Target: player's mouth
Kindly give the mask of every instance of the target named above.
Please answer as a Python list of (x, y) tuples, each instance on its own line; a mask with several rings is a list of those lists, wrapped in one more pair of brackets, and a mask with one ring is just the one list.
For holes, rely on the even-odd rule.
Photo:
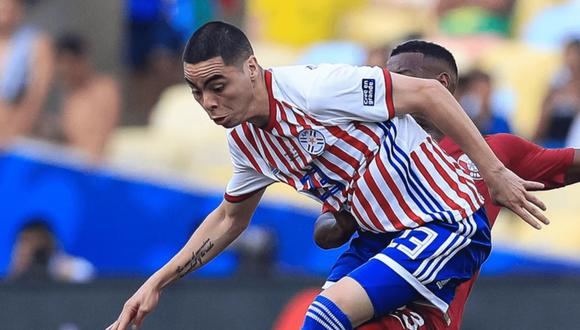
[(213, 117), (211, 118), (216, 124), (221, 125), (224, 123), (226, 118), (227, 118), (227, 115), (225, 115), (223, 116)]

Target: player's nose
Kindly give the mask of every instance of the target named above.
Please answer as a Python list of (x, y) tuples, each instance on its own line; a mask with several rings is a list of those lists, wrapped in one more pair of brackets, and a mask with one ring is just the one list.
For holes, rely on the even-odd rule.
[(217, 98), (211, 95), (205, 94), (204, 94), (202, 102), (202, 107), (208, 111), (213, 111), (217, 109), (218, 107), (218, 105)]

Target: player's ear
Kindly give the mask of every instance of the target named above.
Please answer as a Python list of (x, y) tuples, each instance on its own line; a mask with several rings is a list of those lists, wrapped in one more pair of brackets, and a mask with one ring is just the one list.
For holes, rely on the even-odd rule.
[(437, 80), (446, 88), (449, 89), (451, 82), (451, 76), (446, 72), (442, 72), (437, 76)]
[(259, 75), (259, 66), (256, 58), (254, 55), (250, 55), (250, 57), (246, 60), (245, 65), (249, 73), (250, 78), (253, 82)]

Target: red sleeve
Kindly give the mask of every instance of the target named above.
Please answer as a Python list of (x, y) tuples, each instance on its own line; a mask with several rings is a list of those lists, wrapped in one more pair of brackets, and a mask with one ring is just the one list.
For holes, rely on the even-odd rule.
[(527, 180), (540, 182), (545, 184), (547, 189), (549, 189), (563, 186), (566, 172), (573, 162), (574, 156), (574, 149), (570, 148), (558, 149), (546, 149), (524, 139), (510, 134), (497, 134), (486, 137), (486, 140), (496, 155), (507, 167), (523, 179)]

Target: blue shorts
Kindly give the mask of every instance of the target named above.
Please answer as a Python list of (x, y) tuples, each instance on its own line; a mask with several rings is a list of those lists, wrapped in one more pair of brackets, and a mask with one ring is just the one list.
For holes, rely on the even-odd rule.
[(325, 288), (345, 276), (353, 278), (365, 289), (375, 309), (375, 317), (385, 315), (395, 309), (418, 299), (424, 298), (445, 313), (454, 295), (456, 287), (461, 283), (471, 278), (479, 269), (489, 255), (491, 248), (490, 229), (484, 209), (482, 208), (471, 216), (461, 221), (452, 223), (439, 221), (431, 222), (423, 226), (395, 233), (377, 234), (362, 232), (352, 240), (349, 249), (342, 254), (334, 265), (325, 285)]

